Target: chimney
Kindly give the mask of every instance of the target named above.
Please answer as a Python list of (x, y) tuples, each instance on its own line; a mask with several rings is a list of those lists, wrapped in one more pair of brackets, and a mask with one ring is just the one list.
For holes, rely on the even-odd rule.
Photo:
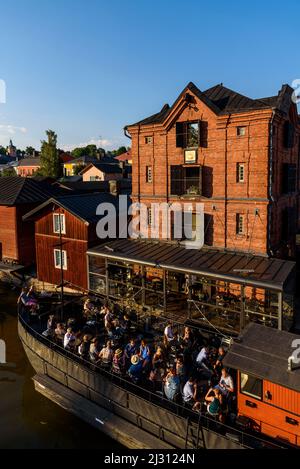
[(121, 168), (122, 172), (122, 178), (125, 178), (126, 176), (126, 162), (124, 161), (119, 161), (119, 167)]
[(118, 196), (118, 195), (120, 191), (120, 181), (116, 180), (110, 180), (109, 183), (109, 190), (110, 194), (115, 195), (113, 196)]

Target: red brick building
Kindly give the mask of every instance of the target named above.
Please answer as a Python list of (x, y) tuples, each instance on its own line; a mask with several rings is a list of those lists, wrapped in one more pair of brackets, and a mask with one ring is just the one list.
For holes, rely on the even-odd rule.
[(283, 85), (277, 96), (258, 99), (251, 99), (219, 85), (202, 92), (193, 83), (189, 83), (172, 106), (166, 105), (156, 114), (125, 128), (132, 140), (132, 157), (133, 163), (132, 192), (133, 202), (141, 201), (149, 206), (153, 202), (168, 202), (189, 201), (205, 203), (205, 244), (222, 250), (249, 251), (256, 254), (280, 257), (293, 257), (295, 253), (295, 243), (299, 213), (299, 140), (300, 130), (296, 105), (290, 100), (293, 90), (287, 85)]

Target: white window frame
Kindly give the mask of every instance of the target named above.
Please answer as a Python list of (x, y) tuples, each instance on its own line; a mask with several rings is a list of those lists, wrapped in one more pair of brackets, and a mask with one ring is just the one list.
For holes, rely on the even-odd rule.
[[(66, 227), (65, 218), (65, 214), (54, 213), (53, 216), (53, 232), (56, 234), (66, 234)], [(60, 230), (60, 229), (56, 230), (56, 217), (60, 217), (61, 228), (61, 233)]]
[[(54, 265), (56, 269), (61, 269), (61, 267), (64, 269), (62, 270), (67, 270), (67, 252), (64, 250), (61, 251), (60, 249), (54, 249)], [(61, 265), (61, 254), (62, 252), (63, 265), (62, 267)], [(57, 252), (59, 256), (59, 262), (57, 262)]]
[(149, 227), (151, 227), (153, 222), (152, 215), (152, 208), (147, 208), (147, 222)]
[(145, 139), (145, 143), (146, 145), (150, 145), (153, 144), (153, 136), (146, 136)]
[(237, 131), (236, 129), (237, 135), (238, 137), (242, 137), (246, 136), (246, 126), (237, 126)]
[(146, 182), (148, 183), (152, 183), (153, 181), (152, 166), (147, 166), (146, 169)]
[(243, 163), (237, 163), (237, 181), (242, 183), (245, 182), (245, 164)]
[[(244, 235), (245, 233), (245, 215), (241, 213), (238, 213), (236, 216), (237, 225), (236, 228), (236, 234), (239, 235)], [(240, 228), (242, 225), (242, 230), (240, 230)]]

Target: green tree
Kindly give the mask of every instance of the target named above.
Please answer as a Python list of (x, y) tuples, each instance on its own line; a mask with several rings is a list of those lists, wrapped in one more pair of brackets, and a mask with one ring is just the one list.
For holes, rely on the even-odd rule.
[(56, 178), (60, 177), (61, 173), (61, 168), (57, 146), (57, 136), (55, 132), (51, 130), (47, 130), (46, 133), (48, 140), (46, 141), (42, 141), (40, 157), (40, 163), (41, 165), (39, 173), (40, 175)]
[(0, 172), (0, 176), (5, 177), (12, 177), (17, 175), (15, 170), (12, 168), (6, 168), (1, 171), (3, 172)]
[(6, 149), (2, 146), (0, 146), (0, 155), (6, 155)]
[(86, 155), (86, 147), (83, 148), (81, 147), (77, 148), (75, 148), (71, 153), (74, 158), (76, 158), (76, 159)]
[(80, 164), (76, 165), (73, 172), (74, 172), (74, 175), (79, 175), (79, 174), (85, 167), (85, 165), (83, 164)]

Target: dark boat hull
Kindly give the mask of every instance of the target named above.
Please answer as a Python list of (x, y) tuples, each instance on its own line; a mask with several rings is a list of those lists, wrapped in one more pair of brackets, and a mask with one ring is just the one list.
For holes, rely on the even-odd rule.
[(44, 344), (30, 333), (19, 319), (18, 328), (20, 338), (27, 356), (37, 375), (34, 379), (37, 390), (55, 402), (107, 434), (129, 448), (165, 449), (169, 448), (184, 449), (217, 449), (240, 449), (246, 447), (232, 434), (221, 435), (210, 429), (200, 427), (196, 423), (152, 403), (113, 383), (103, 375), (91, 371), (85, 365), (76, 362)]

